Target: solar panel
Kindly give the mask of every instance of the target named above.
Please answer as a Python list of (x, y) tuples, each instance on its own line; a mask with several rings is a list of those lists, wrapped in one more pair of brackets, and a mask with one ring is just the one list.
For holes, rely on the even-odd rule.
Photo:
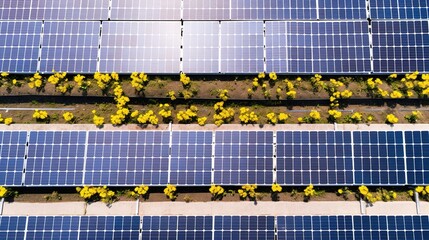
[(24, 239), (25, 236), (26, 222), (27, 217), (23, 216), (0, 216), (0, 239), (8, 240), (17, 239)]
[(306, 185), (310, 184), (319, 185), (340, 185), (353, 184), (353, 162), (352, 155), (351, 132), (337, 132), (313, 131), (291, 132), (293, 131), (281, 132), (277, 131), (277, 166), (276, 164), (277, 183), (289, 185)]
[(108, 20), (109, 0), (72, 0), (74, 1), (66, 0), (31, 0), (31, 14), (30, 19), (51, 20)]
[(211, 185), (212, 139), (212, 131), (174, 131), (172, 134), (171, 154), (170, 165), (170, 179), (169, 183), (180, 185)]
[(367, 73), (371, 71), (368, 25), (368, 21), (353, 21), (341, 22), (338, 21), (334, 22), (266, 22), (267, 73), (274, 71), (281, 73), (291, 72), (300, 73), (304, 72), (329, 73), (365, 72)]
[(29, 136), (29, 140), (24, 182), (26, 186), (35, 186), (39, 185), (48, 186), (61, 185), (74, 186), (83, 184), (83, 177), (86, 143), (86, 131), (32, 131)]
[(258, 22), (248, 21), (244, 22), (238, 21), (232, 21), (228, 22), (221, 22), (221, 72), (226, 73), (255, 73), (264, 71), (264, 65), (263, 22)]
[(111, 15), (111, 20), (181, 20), (181, 4), (182, 0), (147, 0), (143, 1), (139, 0), (112, 0)]
[(152, 240), (159, 239), (193, 239), (197, 240), (202, 239), (212, 239), (213, 227), (213, 216), (142, 216), (142, 239), (148, 239)]
[[(194, 21), (185, 21), (183, 24), (183, 71), (186, 73), (219, 73), (219, 26), (219, 22), (214, 22), (206, 21), (202, 22)], [(212, 1), (197, 1), (203, 3)]]
[(405, 134), (406, 158), (407, 180), (407, 184), (414, 185), (425, 185), (429, 184), (429, 132), (425, 131), (407, 131), (403, 134)]
[(367, 19), (366, 1), (360, 1), (338, 0), (318, 0), (319, 16), (320, 19)]
[(150, 185), (164, 185), (168, 183), (169, 155), (169, 132), (165, 131), (89, 131), (88, 136), (87, 157), (86, 161), (84, 181), (84, 185), (129, 185), (134, 186), (143, 184)]
[(183, 20), (230, 20), (230, 0), (214, 0), (210, 1), (190, 0), (183, 0)]
[(30, 12), (31, 6), (31, 1), (23, 0), (17, 0), (13, 1), (0, 1), (0, 19), (3, 20), (24, 20), (29, 19)]
[(44, 240), (53, 239), (78, 239), (79, 224), (80, 218), (79, 216), (28, 216), (28, 222), (26, 232), (26, 239), (46, 239)]
[(214, 239), (274, 239), (275, 229), (275, 216), (214, 216)]
[(290, 20), (317, 19), (317, 7), (316, 0), (291, 0), (293, 1), (287, 0), (231, 0), (231, 19), (236, 20)]
[(172, 22), (167, 21), (149, 22), (116, 22), (113, 21), (109, 22), (103, 22), (102, 29), (99, 72), (112, 72), (112, 71), (124, 73), (136, 72), (157, 73), (178, 73), (180, 69), (181, 27), (180, 21)]
[(405, 173), (405, 162), (404, 155), (403, 136), (402, 132), (396, 131), (390, 131), (386, 132), (382, 131), (378, 132), (374, 131), (370, 132), (362, 131), (363, 132), (357, 131), (353, 133), (354, 157), (355, 180), (355, 184), (378, 185), (387, 185), (406, 184)]
[(429, 71), (429, 27), (427, 21), (372, 21), (373, 57), (374, 72), (378, 73), (395, 72), (399, 73), (404, 72), (412, 72), (416, 71), (425, 72)]
[(63, 72), (78, 73), (92, 73), (97, 71), (97, 59), (99, 43), (100, 23), (98, 22), (72, 22), (45, 22), (43, 39), (41, 51), (40, 72), (52, 72), (52, 70)]
[(37, 71), (38, 56), (39, 52), (40, 37), (42, 30), (42, 22), (28, 22), (22, 21), (16, 22), (12, 21), (10, 22), (0, 21), (0, 70), (4, 72), (17, 73), (33, 73)]
[(425, 19), (429, 18), (429, 1), (413, 0), (404, 1), (390, 0), (375, 0), (377, 1), (371, 0), (373, 1), (369, 1), (370, 5), (370, 11), (372, 19)]
[(79, 240), (105, 239), (139, 239), (140, 223), (140, 216), (80, 216), (79, 233)]
[(22, 174), (24, 169), (24, 165), (25, 151), (27, 139), (27, 132), (21, 131), (0, 131), (0, 186), (18, 186), (22, 185)]
[(270, 185), (273, 183), (273, 132), (267, 131), (216, 131), (215, 135), (214, 172), (214, 184), (240, 185), (245, 184)]

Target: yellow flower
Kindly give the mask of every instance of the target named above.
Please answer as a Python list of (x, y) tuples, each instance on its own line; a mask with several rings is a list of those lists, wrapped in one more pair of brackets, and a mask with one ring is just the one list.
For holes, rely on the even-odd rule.
[(10, 118), (5, 118), (4, 120), (4, 124), (7, 125), (9, 125), (13, 123), (13, 121), (12, 117), (8, 117)]
[(264, 72), (261, 72), (258, 74), (258, 78), (261, 79), (265, 78), (265, 73)]
[(74, 117), (73, 113), (69, 112), (67, 112), (63, 114), (63, 117), (66, 122), (70, 122), (73, 121)]
[(5, 77), (9, 76), (9, 73), (7, 72), (2, 72), (1, 75), (1, 77)]
[(365, 186), (363, 185), (359, 187), (359, 191), (361, 195), (366, 196), (369, 192), (368, 188)]
[(393, 114), (388, 114), (386, 117), (386, 122), (392, 124), (394, 124), (398, 122), (400, 120)]

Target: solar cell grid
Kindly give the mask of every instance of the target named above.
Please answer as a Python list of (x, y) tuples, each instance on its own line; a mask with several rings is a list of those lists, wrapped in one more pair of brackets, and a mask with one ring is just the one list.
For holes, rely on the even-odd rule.
[(108, 131), (96, 132), (90, 131), (88, 134), (88, 140), (87, 155), (85, 171), (84, 184), (91, 185), (130, 185), (134, 186), (143, 184), (150, 185), (164, 185), (168, 183), (169, 151), (169, 132), (165, 131)]
[(428, 1), (414, 0), (401, 1), (393, 0), (369, 0), (370, 6), (371, 19), (427, 19), (429, 16), (429, 5)]
[(13, 240), (24, 239), (25, 236), (26, 220), (27, 217), (23, 216), (0, 216), (0, 239), (9, 240)]
[(80, 217), (76, 216), (28, 216), (28, 222), (26, 231), (26, 235), (25, 239), (46, 239), (44, 240), (53, 239), (78, 239), (79, 223)]
[(407, 184), (414, 185), (424, 185), (429, 184), (429, 131), (406, 131), (404, 134), (405, 138), (406, 154), (407, 180)]
[(112, 0), (111, 15), (111, 20), (181, 20), (181, 0), (161, 0), (163, 1), (155, 0)]
[(139, 239), (140, 223), (140, 216), (80, 216), (79, 231), (79, 239), (83, 240), (102, 239)]
[(322, 19), (367, 19), (366, 6), (366, 1), (360, 1), (338, 0), (318, 0), (319, 18)]
[(11, 21), (10, 22), (4, 21), (0, 21), (0, 65), (1, 71), (13, 73), (33, 73), (37, 71), (38, 56), (39, 52), (40, 37), (42, 30), (42, 22), (31, 22), (21, 21), (17, 22)]
[(357, 131), (353, 133), (354, 155), (355, 184), (379, 185), (386, 184), (393, 185), (406, 184), (405, 173), (405, 162), (404, 155), (403, 136), (402, 132), (395, 131), (381, 132), (372, 131), (374, 132)]
[(142, 216), (142, 239), (148, 239), (152, 240), (157, 239), (193, 239), (197, 240), (202, 239), (212, 239), (213, 221), (213, 216)]
[[(201, 22), (195, 21), (185, 21), (183, 24), (183, 71), (187, 73), (219, 73), (219, 51), (220, 47), (219, 40), (219, 22), (213, 22), (207, 21)], [(206, 1), (198, 1), (201, 2), (208, 2)]]
[(108, 20), (109, 0), (31, 0), (31, 12), (30, 19), (45, 20)]
[(263, 38), (263, 22), (245, 21), (233, 21), (229, 22), (221, 22), (221, 72), (226, 73), (252, 73), (264, 71), (264, 61)]
[(275, 227), (275, 216), (214, 216), (214, 239), (274, 239)]
[[(309, 72), (328, 73), (367, 72), (371, 71), (369, 43), (368, 21), (349, 21), (345, 22), (335, 21), (331, 22), (290, 22), (274, 23), (280, 25), (276, 28), (285, 29), (286, 33), (286, 37), (281, 36), (273, 30), (268, 29), (276, 25), (267, 24), (267, 33), (274, 36), (267, 35), (267, 49), (273, 49), (285, 47), (286, 51), (280, 53), (280, 57), (273, 55), (274, 50), (267, 51), (267, 59), (274, 58), (279, 60), (275, 61), (267, 62), (267, 71), (278, 69), (282, 72)], [(282, 59), (287, 59), (288, 68), (285, 68), (282, 64)], [(280, 23), (286, 25), (281, 27)]]
[(277, 162), (276, 167), (277, 183), (289, 185), (306, 185), (310, 184), (321, 185), (338, 185), (353, 184), (353, 164), (352, 155), (351, 132), (328, 132), (322, 131), (306, 132), (308, 131), (296, 132), (289, 131), (287, 132), (277, 132)]
[(22, 185), (22, 175), (24, 168), (25, 147), (27, 140), (27, 133), (22, 131), (1, 131), (0, 134), (0, 186), (18, 186)]
[(236, 185), (247, 184), (270, 185), (273, 183), (273, 132), (265, 131), (216, 131), (215, 135), (214, 184), (227, 184)]
[(103, 22), (102, 27), (100, 57), (99, 64), (100, 72), (111, 72), (113, 71), (123, 73), (137, 72), (156, 73), (178, 73), (180, 69), (181, 27), (180, 21), (162, 21), (154, 22), (150, 21), (138, 22), (131, 22), (126, 21), (122, 22), (108, 21), (110, 22)]
[(170, 183), (180, 185), (211, 185), (211, 177), (212, 145), (212, 132), (210, 131), (187, 132), (183, 131), (176, 131), (172, 133), (170, 168)]
[(413, 71), (426, 72), (429, 70), (429, 26), (428, 21), (372, 21), (373, 57), (374, 72), (379, 73), (386, 73), (395, 72), (399, 73), (404, 72), (415, 72)]
[(44, 185), (42, 186), (66, 185), (71, 186), (82, 185), (84, 167), (86, 143), (86, 131), (32, 131), (29, 136), (29, 140), (25, 176), (25, 185), (29, 186)]
[(57, 71), (75, 73), (93, 73), (97, 71), (97, 59), (99, 43), (100, 23), (98, 22), (69, 22), (45, 22), (43, 40), (41, 52), (40, 71), (45, 73), (52, 72), (53, 70)]
[(3, 0), (5, 1), (0, 1), (0, 19), (3, 20), (24, 20), (29, 19), (31, 6), (31, 1), (25, 0), (19, 0), (11, 1)]
[(193, 0), (183, 0), (183, 20), (230, 20), (230, 0), (213, 0), (209, 1)]

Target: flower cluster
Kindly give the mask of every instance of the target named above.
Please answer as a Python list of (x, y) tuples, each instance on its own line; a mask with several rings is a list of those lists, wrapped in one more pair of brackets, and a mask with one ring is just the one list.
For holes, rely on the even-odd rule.
[(107, 94), (110, 89), (114, 83), (115, 81), (119, 81), (119, 77), (117, 73), (113, 72), (111, 74), (105, 73), (107, 74), (104, 74), (97, 72), (94, 74), (94, 78), (96, 81), (98, 86), (102, 91), (103, 94)]
[(309, 201), (311, 197), (315, 196), (316, 194), (316, 190), (315, 190), (313, 185), (311, 184), (307, 186), (304, 190), (304, 201)]
[(188, 88), (189, 87), (191, 82), (190, 77), (189, 77), (184, 73), (180, 73), (180, 81), (182, 84), (184, 88)]
[(141, 93), (144, 89), (146, 85), (147, 85), (149, 81), (148, 76), (144, 73), (143, 72), (141, 73), (133, 72), (131, 75), (131, 85), (135, 90), (137, 93)]
[(422, 80), (418, 80), (414, 81), (414, 90), (418, 93), (419, 97), (429, 97), (429, 74), (422, 74), (421, 79)]
[(410, 123), (416, 123), (418, 119), (419, 120), (422, 116), (422, 115), (420, 111), (412, 111), (412, 113), (404, 116), (405, 119)]
[(79, 74), (75, 76), (74, 77), (74, 81), (77, 85), (81, 91), (86, 92), (87, 92), (90, 87), (92, 82), (89, 80), (85, 80), (85, 76)]
[(285, 113), (279, 113), (278, 115), (272, 112), (271, 112), (266, 115), (267, 118), (267, 122), (274, 125), (278, 123), (285, 123), (286, 121), (289, 117), (289, 115)]
[(208, 117), (199, 117), (197, 120), (197, 121), (200, 126), (204, 126), (206, 124), (207, 118)]
[(194, 95), (194, 93), (190, 90), (185, 89), (185, 90), (179, 92), (179, 95), (185, 99), (186, 100), (191, 99)]
[(220, 200), (224, 197), (226, 193), (223, 187), (222, 187), (218, 185), (211, 185), (211, 186), (209, 190), (212, 196), (211, 199), (212, 201), (219, 200)]
[(320, 112), (319, 112), (316, 110), (311, 110), (311, 111), (308, 116), (303, 117), (299, 117), (298, 120), (299, 123), (315, 123), (321, 120), (321, 117)]
[(348, 200), (349, 194), (353, 193), (349, 190), (349, 188), (348, 187), (345, 187), (338, 189), (336, 193), (338, 197), (339, 196), (343, 197), (344, 200)]
[(218, 91), (218, 93), (217, 97), (221, 99), (223, 101), (227, 101), (229, 97), (228, 94), (228, 90), (226, 89), (218, 89), (217, 93)]
[(381, 188), (378, 188), (377, 191), (376, 197), (378, 201), (385, 201), (383, 202), (391, 201), (395, 200), (397, 197), (397, 193), (391, 190), (389, 191), (385, 189)]
[(319, 91), (319, 90), (321, 87), (324, 88), (324, 84), (322, 80), (322, 76), (320, 74), (316, 74), (310, 78), (310, 81), (313, 88), (314, 93), (315, 92)]
[(2, 114), (0, 114), (0, 123), (4, 123), (5, 125), (9, 125), (13, 123), (13, 121), (12, 117), (4, 118), (3, 119)]
[(412, 198), (414, 196), (414, 191), (415, 191), (416, 192), (419, 194), (419, 197), (427, 201), (429, 201), (429, 185), (427, 186), (417, 186), (414, 190), (409, 190), (408, 193)]
[(351, 115), (349, 115), (345, 117), (345, 121), (351, 123), (359, 123), (363, 120), (363, 116), (362, 113), (358, 112), (356, 112)]
[(163, 119), (163, 122), (166, 123), (170, 122), (172, 117), (172, 112), (171, 108), (169, 104), (165, 103), (166, 104), (159, 104), (159, 107), (160, 109), (158, 113)]
[(96, 110), (93, 110), (92, 112), (94, 116), (93, 117), (93, 123), (98, 127), (102, 127), (104, 124), (104, 117), (102, 117), (96, 114)]
[(223, 101), (215, 104), (214, 107), (215, 112), (214, 117), (213, 115), (215, 125), (218, 126), (222, 125), (223, 123), (227, 123), (231, 122), (234, 118), (235, 112), (232, 108), (224, 108), (224, 103)]
[(68, 79), (66, 78), (67, 74), (66, 72), (55, 72), (54, 70), (54, 74), (48, 77), (48, 82), (56, 87), (56, 91), (60, 92), (60, 93), (64, 94), (69, 91), (74, 87), (68, 83)]
[(176, 192), (177, 190), (175, 186), (170, 184), (168, 184), (164, 190), (164, 194), (165, 194), (167, 198), (173, 201), (177, 198), (177, 192)]
[(169, 97), (171, 101), (177, 100), (176, 99), (175, 91), (170, 91), (167, 93), (167, 97)]
[(5, 198), (9, 198), (13, 197), (11, 198), (18, 196), (18, 192), (17, 191), (13, 191), (10, 189), (3, 186), (0, 186), (0, 199)]
[(73, 113), (69, 112), (65, 112), (63, 115), (64, 120), (68, 123), (74, 123), (75, 119), (75, 115), (74, 117)]
[(38, 91), (40, 91), (44, 88), (45, 84), (45, 80), (37, 71), (32, 77), (28, 79), (28, 85), (31, 89), (35, 89), (34, 88)]
[(286, 93), (287, 99), (294, 99), (296, 96), (296, 92), (294, 84), (290, 81), (288, 80), (283, 81), (286, 83)]
[(342, 114), (343, 113), (337, 110), (331, 109), (332, 110), (328, 110), (329, 117), (328, 115), (328, 121), (332, 123), (337, 122), (340, 117), (341, 119)]
[(190, 123), (196, 121), (197, 117), (198, 108), (197, 107), (192, 105), (192, 106), (184, 111), (182, 110), (178, 112), (176, 116), (179, 123)]
[(115, 197), (115, 192), (108, 189), (107, 186), (100, 187), (88, 186), (84, 186), (82, 187), (77, 187), (76, 190), (79, 194), (79, 196), (88, 202), (95, 202), (100, 200), (105, 203), (110, 204), (111, 204), (117, 200), (116, 195)]
[(388, 114), (386, 117), (386, 123), (389, 124), (394, 124), (398, 123), (399, 119), (393, 114)]
[(368, 78), (366, 84), (366, 89), (370, 97), (380, 97), (384, 98), (388, 96), (389, 94), (387, 91), (382, 89), (381, 87), (383, 84), (383, 82), (378, 78), (374, 80), (372, 79), (374, 78)]
[(276, 81), (278, 78), (276, 73), (274, 72), (270, 72), (269, 75), (269, 79), (272, 81)]
[(276, 193), (280, 193), (282, 191), (282, 187), (278, 184), (277, 183), (273, 183), (271, 187), (271, 192)]
[(257, 115), (252, 111), (250, 111), (250, 109), (245, 107), (241, 107), (240, 110), (240, 114), (239, 118), (241, 123), (243, 124), (256, 123), (259, 119)]
[(158, 118), (152, 110), (149, 110), (144, 113), (145, 114), (140, 114), (137, 119), (137, 122), (140, 124), (147, 124), (158, 125), (159, 120), (158, 119)]
[(148, 196), (149, 187), (145, 185), (141, 185), (134, 188), (134, 191), (129, 191), (129, 196), (134, 198), (137, 199), (140, 197), (142, 197), (147, 200)]
[(374, 195), (368, 191), (370, 190), (365, 186), (363, 185), (358, 188), (359, 192), (359, 197), (361, 198), (368, 203), (371, 204), (377, 201), (377, 197), (376, 196), (372, 196)]
[(32, 117), (37, 120), (35, 121), (42, 122), (49, 122), (49, 116), (47, 112), (45, 111), (43, 111), (36, 109), (33, 114)]
[(257, 186), (255, 184), (249, 185), (251, 184), (245, 184), (247, 185), (243, 185), (241, 189), (238, 190), (238, 194), (239, 194), (241, 200), (245, 200), (245, 199), (249, 198), (249, 200), (255, 200), (256, 198), (256, 192)]

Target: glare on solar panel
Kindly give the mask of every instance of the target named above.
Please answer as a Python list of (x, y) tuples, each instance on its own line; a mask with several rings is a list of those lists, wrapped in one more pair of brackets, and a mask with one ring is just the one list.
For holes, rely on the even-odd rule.
[(99, 43), (100, 23), (98, 22), (73, 22), (45, 22), (44, 27), (44, 32), (40, 65), (40, 71), (44, 73), (55, 71), (75, 73), (93, 73), (97, 71), (97, 59)]
[(149, 22), (151, 21), (138, 22), (134, 21), (126, 22), (120, 22), (111, 21), (102, 23), (102, 30), (99, 66), (100, 72), (112, 72), (112, 71), (124, 73), (138, 72), (155, 73), (179, 73), (180, 69), (181, 26), (180, 22), (165, 21)]
[(425, 72), (429, 71), (429, 61), (427, 60), (429, 56), (429, 25), (427, 21), (372, 21), (373, 56), (374, 72), (379, 73), (389, 73), (393, 72), (400, 73), (405, 73), (417, 71), (421, 72)]
[(193, 0), (183, 0), (183, 20), (230, 20), (230, 0), (213, 0), (209, 1)]
[[(183, 24), (183, 71), (186, 73), (219, 73), (219, 50), (220, 46), (219, 39), (219, 22), (214, 22), (206, 21), (202, 22), (194, 21), (185, 21)], [(207, 1), (198, 1), (202, 3)]]
[(42, 22), (32, 22), (20, 21), (14, 22), (0, 21), (0, 71), (14, 73), (33, 73), (37, 71), (37, 67), (39, 52), (40, 37), (42, 30)]
[(0, 186), (18, 186), (22, 185), (22, 176), (24, 168), (25, 148), (27, 140), (27, 132), (19, 131), (2, 131), (0, 134)]
[(31, 0), (31, 12), (30, 19), (47, 20), (108, 20), (109, 0), (72, 0), (74, 1), (66, 0)]
[(31, 5), (31, 1), (23, 0), (16, 0), (14, 1), (0, 1), (0, 19), (3, 20), (28, 20), (30, 15)]
[(147, 0), (143, 1), (139, 0), (112, 0), (111, 15), (111, 20), (181, 20), (181, 0)]
[(319, 12), (319, 19), (325, 19), (329, 20), (340, 19), (367, 19), (366, 1), (360, 1), (338, 0), (319, 0), (318, 6)]

